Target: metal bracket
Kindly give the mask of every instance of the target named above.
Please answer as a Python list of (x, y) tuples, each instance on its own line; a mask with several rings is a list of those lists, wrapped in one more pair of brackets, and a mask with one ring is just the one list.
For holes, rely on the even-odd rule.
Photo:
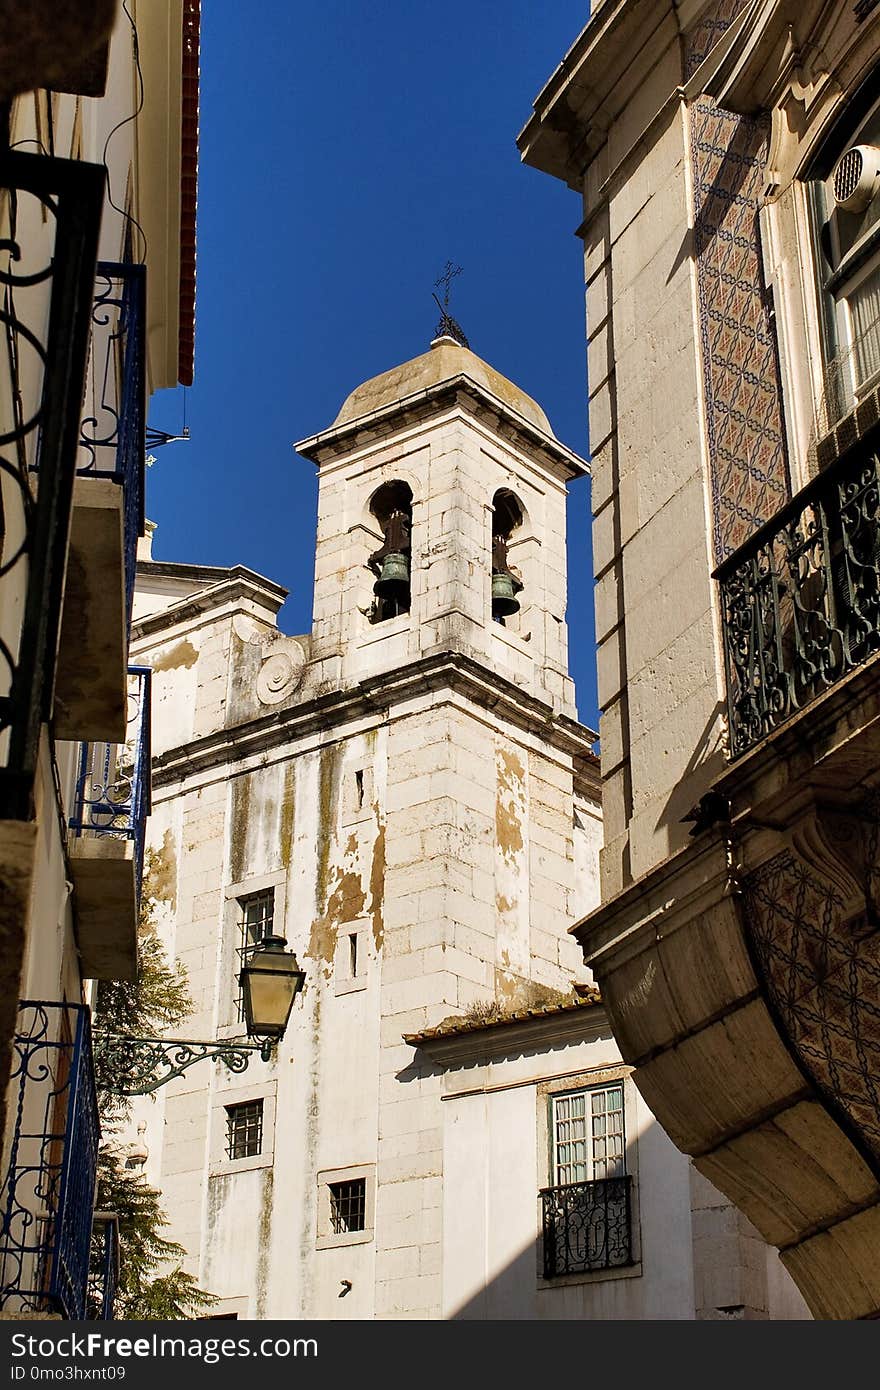
[(256, 1052), (264, 1062), (270, 1060), (274, 1044), (268, 1039), (261, 1043), (241, 1043), (136, 1037), (95, 1029), (93, 1036), (98, 1089), (122, 1096), (148, 1095), (202, 1060), (221, 1061), (233, 1073), (246, 1071), (252, 1054)]

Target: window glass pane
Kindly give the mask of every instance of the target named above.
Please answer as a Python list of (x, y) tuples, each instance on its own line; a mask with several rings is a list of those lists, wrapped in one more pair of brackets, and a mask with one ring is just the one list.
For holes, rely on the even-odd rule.
[(860, 385), (880, 370), (880, 265), (848, 296), (853, 329), (856, 376), (856, 384)]
[[(270, 888), (238, 899), (239, 919), (239, 943), (237, 948), (236, 985), (241, 969), (245, 966), (256, 947), (268, 936), (274, 933), (274, 889)], [(237, 1018), (239, 1022), (244, 1022), (244, 1007), (240, 984), (236, 999)]]
[(226, 1107), (227, 1123), (227, 1157), (232, 1160), (260, 1155), (262, 1149), (263, 1105), (262, 1100)]
[(623, 1087), (619, 1084), (551, 1097), (553, 1146), (551, 1183), (556, 1186), (592, 1181), (624, 1173), (624, 1158)]
[(359, 1178), (346, 1182), (342, 1182), (329, 1185), (331, 1227), (334, 1233), (339, 1234), (347, 1232), (363, 1231), (365, 1227), (366, 1187), (366, 1178)]

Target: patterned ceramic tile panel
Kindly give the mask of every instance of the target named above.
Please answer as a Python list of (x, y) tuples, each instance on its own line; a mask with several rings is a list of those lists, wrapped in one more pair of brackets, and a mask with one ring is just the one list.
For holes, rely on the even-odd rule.
[[(691, 108), (691, 150), (695, 195), (695, 246), (709, 453), (712, 473), (714, 551), (717, 563), (743, 543), (756, 528), (778, 510), (790, 494), (775, 336), (763, 283), (757, 219), (767, 132), (764, 122), (723, 112), (710, 98), (700, 98)], [(717, 0), (710, 14), (703, 19), (690, 36), (686, 67), (689, 76), (742, 8), (745, 0)]]
[[(842, 1112), (873, 1153), (880, 1158), (880, 948), (873, 909), (845, 920), (839, 896), (788, 852), (783, 852), (746, 879), (744, 890), (747, 919), (760, 974), (787, 1041), (834, 1111)], [(879, 865), (877, 807), (864, 810), (869, 844), (869, 882), (874, 880)]]

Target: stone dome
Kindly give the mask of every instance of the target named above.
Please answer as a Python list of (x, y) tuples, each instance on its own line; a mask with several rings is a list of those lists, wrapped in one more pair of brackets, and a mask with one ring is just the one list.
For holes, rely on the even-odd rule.
[(446, 337), (435, 340), (429, 351), (358, 386), (345, 400), (331, 428), (336, 428), (460, 375), (465, 375), (550, 437), (555, 437), (546, 415), (534, 400), (471, 351)]

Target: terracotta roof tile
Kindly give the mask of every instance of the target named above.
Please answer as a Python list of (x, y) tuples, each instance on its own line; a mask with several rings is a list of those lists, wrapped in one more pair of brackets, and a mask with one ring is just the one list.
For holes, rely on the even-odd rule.
[(598, 989), (591, 987), (579, 987), (579, 996), (562, 1002), (517, 1010), (499, 1017), (473, 1018), (465, 1016), (446, 1019), (435, 1027), (426, 1029), (419, 1033), (403, 1035), (403, 1041), (412, 1046), (418, 1046), (439, 1039), (466, 1035), (486, 1030), (583, 1009), (593, 1008), (601, 1004), (601, 997)]

